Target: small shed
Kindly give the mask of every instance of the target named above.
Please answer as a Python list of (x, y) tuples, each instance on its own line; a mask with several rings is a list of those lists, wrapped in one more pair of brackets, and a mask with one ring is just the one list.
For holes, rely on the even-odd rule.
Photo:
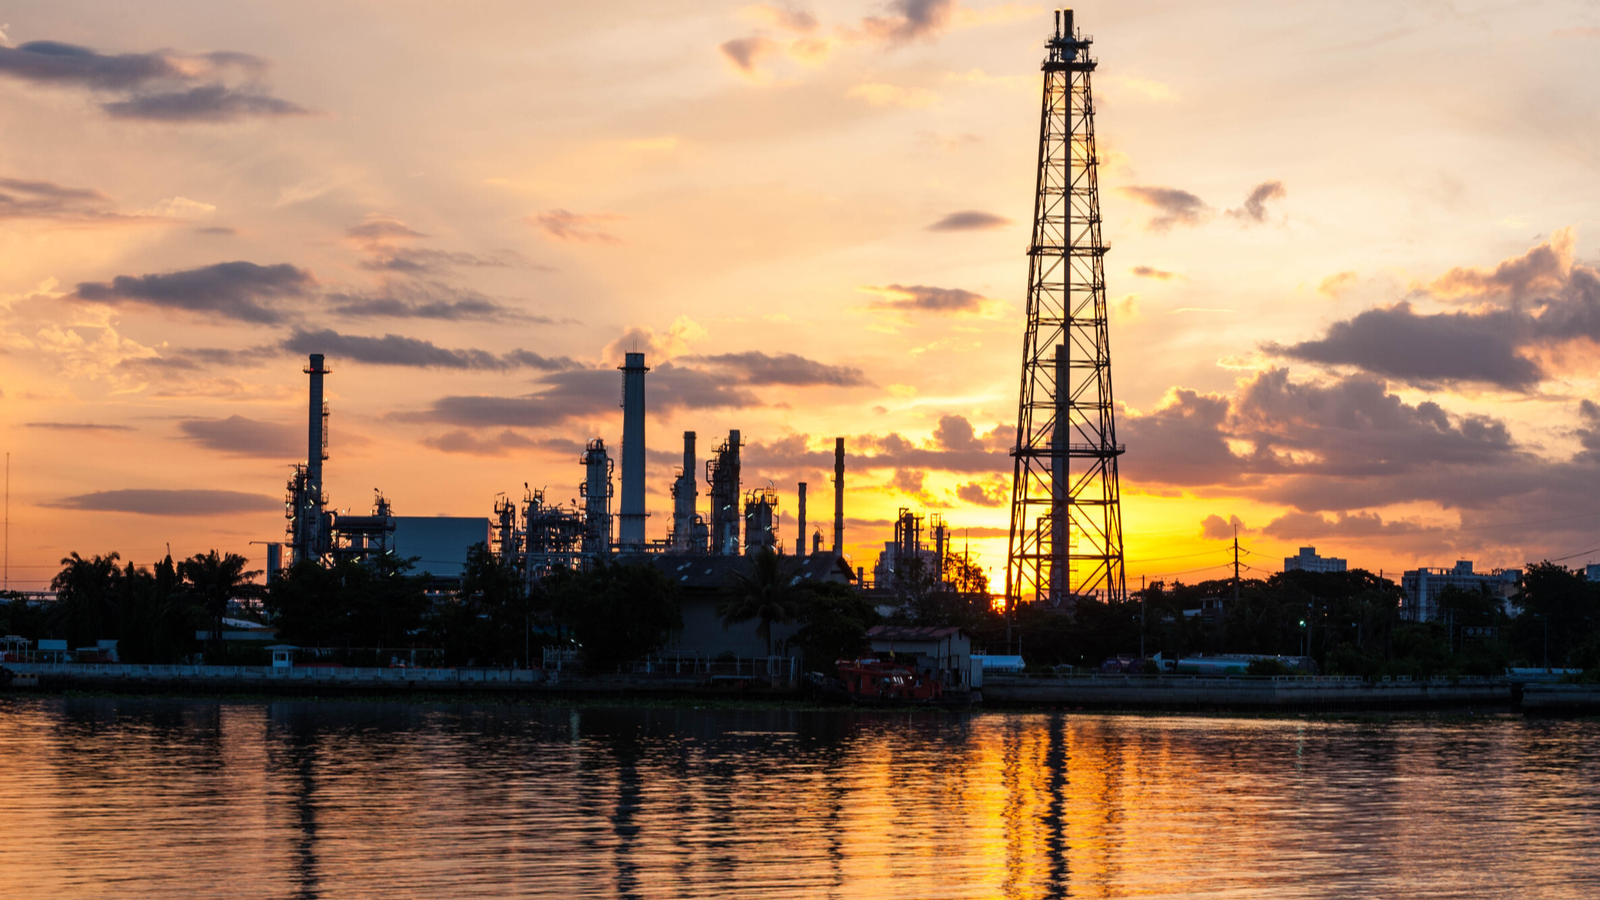
[(954, 626), (947, 627), (880, 625), (867, 630), (872, 650), (876, 653), (907, 653), (917, 655), (917, 669), (930, 672), (951, 688), (967, 688), (981, 686), (981, 672), (974, 673), (971, 648), (973, 636), (963, 628)]
[(288, 669), (294, 666), (294, 654), (299, 648), (293, 645), (281, 644), (276, 644), (266, 647), (272, 654), (272, 669)]

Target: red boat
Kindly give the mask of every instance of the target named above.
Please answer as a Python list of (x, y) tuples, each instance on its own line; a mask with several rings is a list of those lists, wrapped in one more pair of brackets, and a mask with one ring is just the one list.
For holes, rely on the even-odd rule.
[(845, 695), (853, 702), (869, 704), (903, 704), (938, 703), (943, 697), (943, 684), (928, 674), (921, 674), (912, 666), (881, 660), (840, 660), (835, 665)]

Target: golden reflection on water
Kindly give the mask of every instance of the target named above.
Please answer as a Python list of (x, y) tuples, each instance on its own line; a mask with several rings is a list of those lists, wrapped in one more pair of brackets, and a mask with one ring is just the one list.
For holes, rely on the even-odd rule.
[(1600, 897), (1600, 724), (1500, 717), (1334, 721), (1032, 714), (888, 714), (671, 709), (627, 710), (353, 703), (223, 703), (179, 700), (0, 698), (0, 790), (6, 839), (0, 843), (0, 896), (215, 897), (1008, 897)]

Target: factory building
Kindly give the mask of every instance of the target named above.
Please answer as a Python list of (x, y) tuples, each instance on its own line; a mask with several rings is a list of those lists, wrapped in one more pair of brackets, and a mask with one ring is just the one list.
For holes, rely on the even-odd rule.
[[(702, 509), (695, 431), (684, 431), (682, 463), (670, 488), (674, 506), (664, 539), (649, 539), (646, 497), (646, 361), (643, 353), (626, 353), (623, 367), (620, 493), (615, 490), (619, 466), (603, 438), (588, 440), (574, 473), (580, 499), (569, 505), (549, 500), (545, 490), (524, 485), (520, 500), (501, 493), (490, 517), (398, 516), (384, 494), (376, 491), (371, 512), (359, 515), (334, 511), (324, 489), (324, 464), (329, 458), (329, 408), (324, 396), (325, 379), (333, 372), (322, 354), (312, 354), (304, 371), (309, 376), (307, 460), (293, 468), (286, 492), (286, 540), (268, 546), (268, 579), (276, 577), (283, 566), (309, 560), (322, 564), (415, 560), (412, 572), (448, 582), (461, 578), (472, 546), (482, 544), (520, 575), (528, 590), (559, 569), (583, 570), (603, 560), (645, 561), (664, 572), (680, 589), (684, 627), (662, 653), (704, 657), (725, 654), (755, 656), (767, 652), (753, 621), (725, 628), (716, 612), (734, 573), (746, 570), (746, 556), (770, 550), (787, 557), (795, 579), (846, 582), (861, 579), (844, 556), (845, 441), (838, 437), (834, 447), (834, 514), (832, 547), (824, 550), (822, 530), (806, 538), (806, 484), (797, 485), (798, 535), (790, 548), (779, 533), (780, 497), (775, 484), (743, 490), (740, 430), (734, 429), (713, 448), (704, 465), (706, 506)], [(922, 519), (903, 510), (889, 563), (880, 563), (890, 580), (898, 560), (942, 557), (945, 529), (935, 516), (936, 551), (922, 544)], [(780, 623), (773, 628), (774, 652), (781, 653), (798, 625)]]
[(1300, 547), (1297, 555), (1285, 558), (1283, 568), (1285, 572), (1295, 570), (1324, 573), (1335, 573), (1347, 571), (1347, 560), (1330, 557), (1322, 557), (1317, 554), (1314, 547)]
[(1449, 568), (1427, 567), (1405, 571), (1402, 576), (1401, 587), (1404, 594), (1401, 610), (1402, 618), (1418, 622), (1438, 621), (1444, 617), (1437, 601), (1439, 593), (1448, 587), (1474, 592), (1486, 592), (1501, 600), (1508, 613), (1514, 612), (1511, 599), (1518, 593), (1520, 569), (1496, 569), (1486, 573), (1475, 572), (1472, 561), (1462, 559)]

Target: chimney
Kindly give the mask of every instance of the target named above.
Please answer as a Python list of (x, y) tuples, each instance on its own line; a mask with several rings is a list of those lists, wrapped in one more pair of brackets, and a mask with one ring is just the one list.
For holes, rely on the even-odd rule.
[(313, 497), (320, 498), (323, 487), (323, 461), (328, 458), (327, 449), (327, 409), (324, 397), (324, 376), (330, 372), (324, 365), (324, 354), (310, 354), (308, 366), (304, 370), (310, 377), (307, 471), (308, 487)]
[(629, 352), (625, 356), (623, 394), (624, 421), (623, 425), (621, 493), (619, 543), (623, 549), (641, 549), (645, 542), (645, 374), (649, 369), (644, 365), (644, 353)]
[(798, 487), (797, 530), (798, 535), (797, 542), (797, 556), (806, 556), (806, 496), (807, 486), (806, 482), (799, 482)]
[(844, 454), (844, 437), (836, 438), (835, 453), (835, 476), (834, 480), (835, 500), (833, 553), (842, 556), (844, 545), (844, 475), (845, 471)]

